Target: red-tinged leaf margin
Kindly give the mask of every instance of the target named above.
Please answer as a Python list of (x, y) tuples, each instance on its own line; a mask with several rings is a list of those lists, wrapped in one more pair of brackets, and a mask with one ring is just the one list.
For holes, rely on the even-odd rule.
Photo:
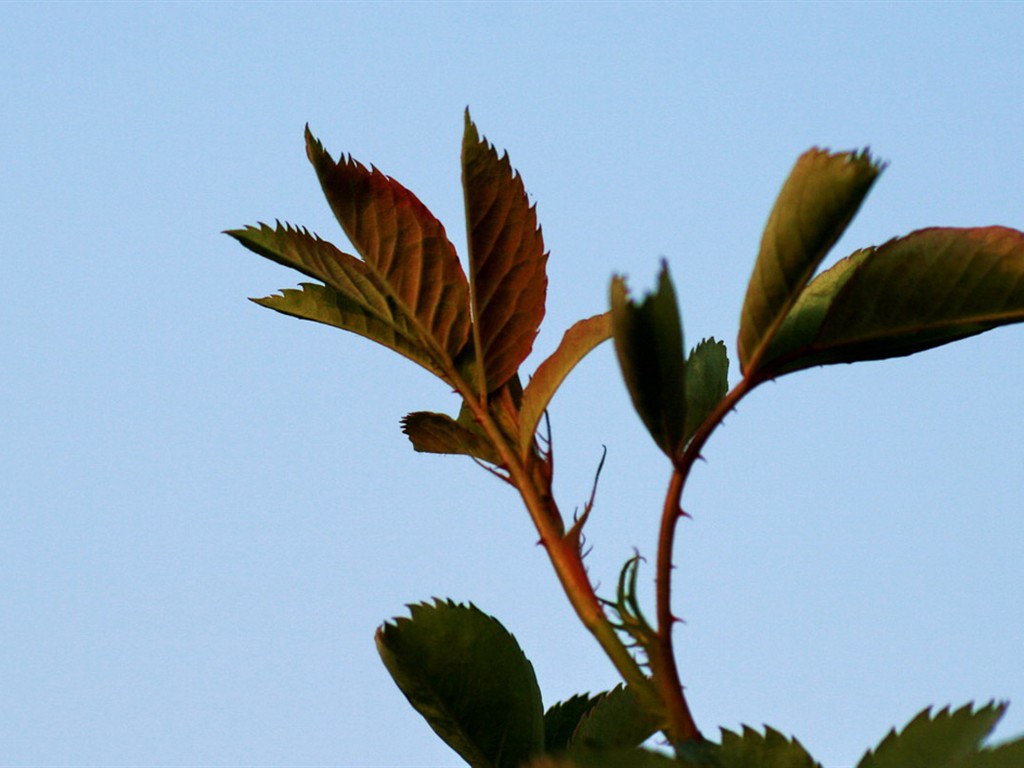
[(443, 226), (412, 192), (374, 167), (369, 169), (349, 156), (342, 156), (336, 163), (306, 126), (307, 154), (317, 174), (326, 197), (338, 221), (378, 284), (415, 324), (423, 340), (453, 365), (468, 340), (470, 329), (470, 316), (468, 282)]
[(464, 187), (476, 358), (483, 373), (484, 393), (494, 392), (509, 380), (529, 354), (544, 315), (547, 285), (546, 268), (547, 257), (534, 206), (530, 206), (521, 176), (512, 169), (507, 153), (499, 157), (495, 147), (480, 136), (467, 108), (462, 153), (462, 181)]
[(519, 429), (524, 451), (529, 448), (540, 420), (557, 390), (568, 375), (580, 361), (596, 347), (612, 337), (611, 312), (606, 312), (579, 321), (567, 330), (555, 351), (539, 365), (523, 392), (522, 403), (519, 414)]

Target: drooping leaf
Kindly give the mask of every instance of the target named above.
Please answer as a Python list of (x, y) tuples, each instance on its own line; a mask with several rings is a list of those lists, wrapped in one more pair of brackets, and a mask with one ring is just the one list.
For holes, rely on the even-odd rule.
[(443, 226), (413, 193), (375, 168), (368, 169), (350, 157), (342, 156), (337, 164), (306, 128), (307, 154), (317, 174), (326, 197), (336, 217), (381, 290), (416, 326), (424, 342), (436, 346), (439, 353), (454, 361), (468, 339), (470, 327), (468, 282)]
[(674, 458), (683, 445), (686, 419), (686, 380), (682, 328), (674, 289), (666, 265), (663, 261), (656, 290), (648, 294), (638, 303), (629, 298), (625, 281), (620, 277), (613, 278), (611, 289), (611, 309), (613, 336), (620, 367), (635, 408), (656, 443), (669, 457)]
[(819, 764), (813, 759), (797, 739), (790, 739), (773, 729), (766, 726), (764, 734), (745, 726), (739, 734), (722, 728), (722, 739), (719, 745), (711, 746), (708, 751), (712, 764), (718, 768), (820, 768)]
[(642, 749), (618, 749), (616, 750), (580, 750), (565, 754), (544, 755), (529, 762), (524, 768), (686, 768), (690, 763), (682, 763), (664, 754)]
[(463, 183), (466, 207), (471, 289), (473, 299), (474, 335), (485, 376), (487, 393), (496, 390), (513, 375), (530, 352), (544, 314), (547, 283), (545, 268), (547, 257), (534, 206), (530, 206), (521, 177), (512, 168), (507, 155), (499, 156), (495, 148), (480, 136), (467, 111), (462, 152)]
[(513, 636), (496, 620), (475, 607), (437, 600), (432, 604), (410, 605), (411, 618), (397, 618), (381, 627), (376, 635), (377, 648), (389, 672), (412, 705), (424, 716), (434, 731), (474, 768), (515, 768), (544, 749), (543, 705), (533, 669)]
[(983, 761), (1003, 758), (993, 754), (999, 750), (982, 750), (982, 743), (1005, 712), (1006, 705), (991, 703), (976, 710), (969, 704), (951, 713), (947, 707), (932, 715), (930, 707), (917, 715), (901, 732), (891, 731), (877, 747), (865, 754), (856, 768), (980, 768), (984, 765), (994, 765)]
[(763, 236), (759, 253), (747, 291), (741, 315), (738, 349), (741, 370), (746, 374), (780, 326), (801, 291), (855, 214), (864, 198), (883, 167), (872, 160), (867, 151), (835, 153), (813, 148), (800, 157), (781, 190), (770, 214)]
[(575, 695), (564, 701), (556, 703), (545, 712), (544, 719), (545, 741), (545, 752), (555, 752), (567, 749), (578, 726), (583, 718), (601, 699), (606, 694), (602, 693), (594, 697), (584, 694)]
[(1024, 233), (999, 226), (973, 229), (935, 228), (919, 230), (878, 247), (860, 251), (816, 278), (793, 309), (765, 357), (765, 370), (773, 376), (818, 365), (888, 358), (912, 354), (1008, 324), (1024, 321)]
[(389, 347), (443, 377), (442, 366), (434, 350), (422, 341), (414, 322), (389, 300), (385, 289), (380, 289), (364, 263), (307, 231), (278, 223), (274, 229), (264, 224), (225, 232), (253, 252), (325, 283), (321, 286), (305, 283), (299, 290), (287, 289), (276, 295), (253, 300), (258, 304), (286, 314), (335, 326), (358, 334)]
[(557, 349), (540, 364), (524, 390), (519, 419), (519, 430), (524, 442), (528, 445), (535, 433), (540, 420), (556, 391), (575, 366), (594, 348), (611, 337), (611, 314), (607, 312), (576, 322), (564, 335)]
[(415, 412), (407, 415), (402, 421), (402, 430), (410, 439), (416, 451), (431, 453), (468, 455), (496, 465), (500, 464), (501, 460), (491, 443), (480, 432), (469, 429), (447, 415), (428, 412)]
[(688, 442), (705, 419), (709, 417), (728, 390), (728, 367), (729, 363), (725, 344), (712, 338), (704, 340), (691, 351), (686, 363), (686, 425), (684, 439)]
[(660, 718), (644, 708), (632, 688), (620, 685), (601, 696), (597, 702), (582, 718), (572, 737), (571, 744), (572, 748), (612, 749), (638, 747), (659, 730), (663, 724)]

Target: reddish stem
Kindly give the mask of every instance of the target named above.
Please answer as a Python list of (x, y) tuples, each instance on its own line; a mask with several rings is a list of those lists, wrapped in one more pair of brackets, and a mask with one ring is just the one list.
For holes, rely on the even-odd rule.
[(702, 448), (711, 434), (755, 383), (752, 379), (745, 378), (721, 400), (712, 413), (701, 425), (674, 466), (663, 510), (659, 533), (656, 572), (657, 657), (659, 669), (653, 670), (662, 699), (669, 713), (672, 735), (677, 742), (702, 739), (701, 735), (690, 712), (681, 683), (672, 642), (672, 629), (677, 620), (671, 610), (671, 577), (677, 522), (685, 515), (681, 507), (682, 494), (692, 466), (700, 456)]

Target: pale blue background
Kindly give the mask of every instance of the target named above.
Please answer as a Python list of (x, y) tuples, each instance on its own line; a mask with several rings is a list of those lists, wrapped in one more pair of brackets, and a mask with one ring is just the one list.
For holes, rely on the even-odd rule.
[[(835, 255), (928, 225), (1024, 225), (1024, 5), (974, 4), (5, 4), (0, 7), (0, 661), (0, 764), (10, 766), (455, 766), (461, 764), (410, 709), (378, 661), (371, 638), (378, 622), (431, 595), (473, 601), (503, 619), (533, 660), (547, 701), (615, 684), (615, 672), (575, 621), (513, 493), (466, 460), (413, 454), (397, 423), (408, 410), (456, 408), (446, 389), (410, 363), (353, 336), (275, 315), (244, 300), (296, 284), (300, 277), (247, 252), (219, 231), (277, 217), (341, 238), (302, 151), (306, 121), (334, 154), (345, 151), (401, 179), (443, 220), (458, 248), (464, 240), (458, 158), (464, 106), (523, 173), (551, 250), (549, 313), (535, 349), (546, 355), (572, 321), (605, 309), (609, 276), (622, 270), (639, 290), (652, 284), (660, 256), (668, 258), (681, 295), (689, 342), (714, 333), (733, 347), (740, 305), (768, 208), (797, 154), (812, 145), (871, 148), (891, 163)], [(714, 437), (685, 501), (694, 519), (681, 527), (676, 609), (689, 622), (676, 634), (684, 679), (701, 728), (767, 723), (799, 737), (828, 768), (852, 766), (865, 748), (927, 705), (1013, 699), (999, 736), (1024, 733), (1024, 474), (1024, 328), (1010, 328), (911, 359), (802, 373), (757, 391)], [(584, 502), (603, 443), (610, 451), (589, 533), (592, 571), (607, 593), (633, 545), (650, 557), (667, 469), (632, 413), (610, 347), (601, 348), (566, 386), (551, 408), (563, 509)]]

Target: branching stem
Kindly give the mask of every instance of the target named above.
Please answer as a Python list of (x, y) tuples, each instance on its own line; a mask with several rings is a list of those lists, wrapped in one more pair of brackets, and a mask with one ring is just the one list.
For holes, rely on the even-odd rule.
[(494, 445), (509, 475), (510, 481), (517, 489), (529, 513), (559, 580), (577, 615), (585, 627), (592, 633), (623, 679), (654, 709), (659, 703), (649, 681), (640, 666), (620, 638), (605, 612), (586, 571), (576, 540), (564, 536), (564, 525), (549, 488), (538, 487), (538, 477), (522, 459), (518, 447), (511, 445), (509, 439), (501, 430), (489, 410), (457, 372), (453, 370), (448, 372), (450, 379), (473, 412), (475, 418)]

